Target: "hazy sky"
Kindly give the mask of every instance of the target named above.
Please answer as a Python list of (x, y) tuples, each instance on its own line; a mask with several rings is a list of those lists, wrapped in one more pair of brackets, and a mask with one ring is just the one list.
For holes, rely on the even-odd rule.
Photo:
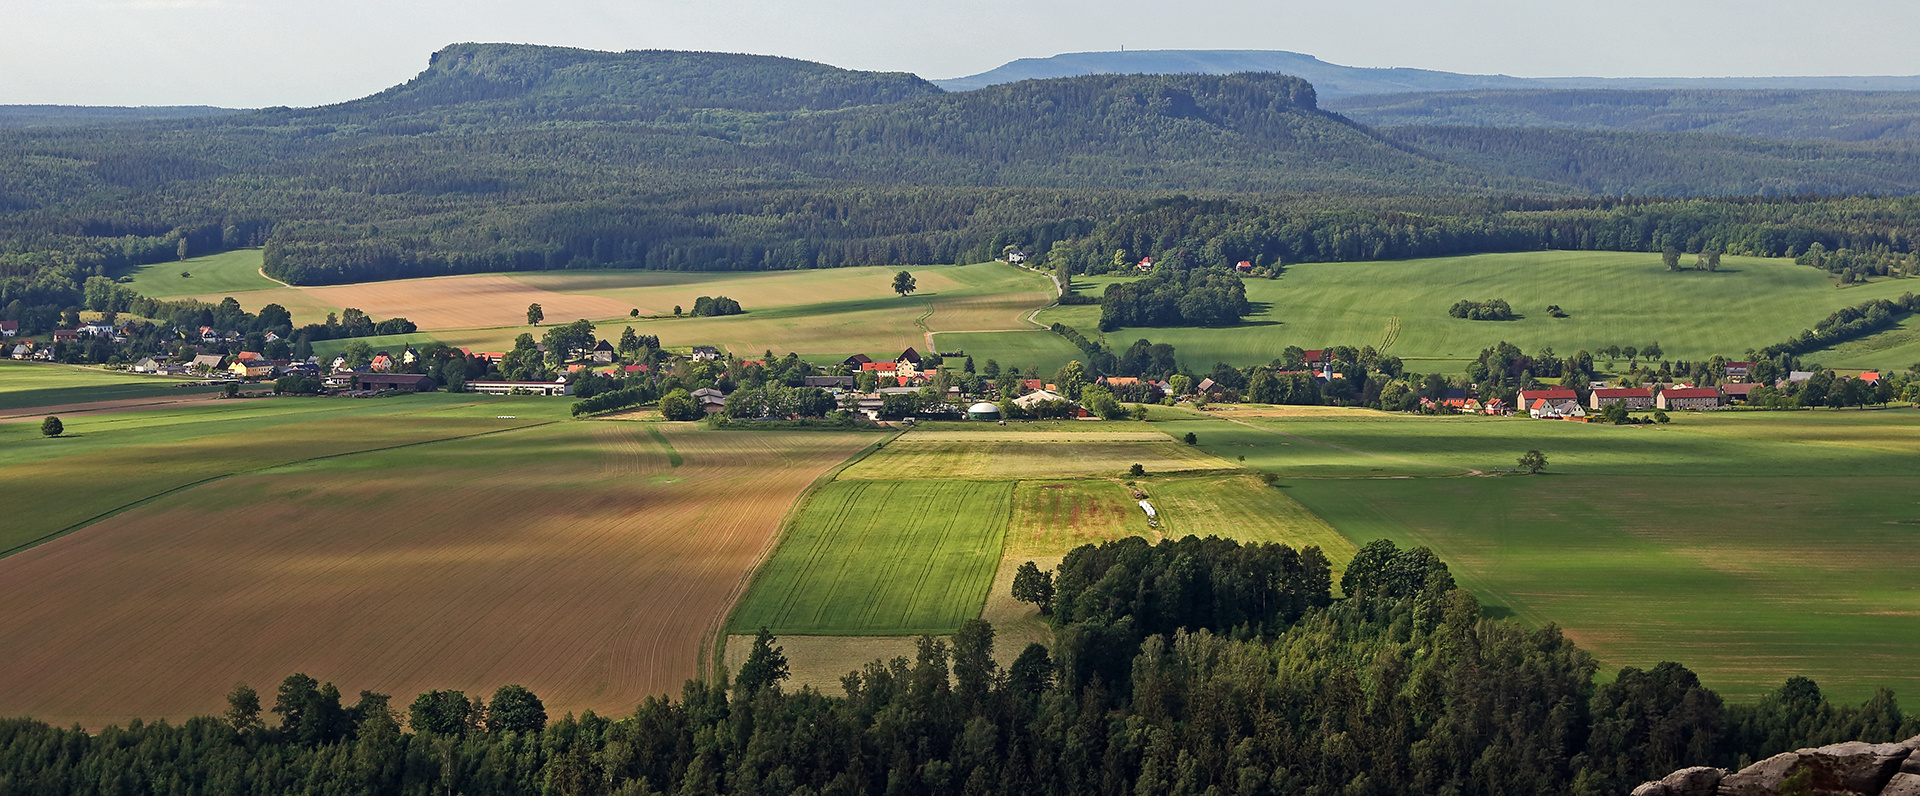
[(404, 81), (424, 68), (429, 53), (449, 43), (468, 41), (522, 42), (614, 50), (649, 48), (715, 50), (792, 56), (850, 68), (910, 71), (932, 79), (977, 73), (1014, 58), (1080, 51), (1127, 49), (1281, 49), (1309, 53), (1332, 63), (1532, 76), (1920, 75), (1920, 3), (1913, 0), (1456, 0), (1184, 0), (975, 0), (880, 2), (873, 0), (545, 0), (0, 0), (0, 103), (114, 104), (311, 105), (347, 100)]

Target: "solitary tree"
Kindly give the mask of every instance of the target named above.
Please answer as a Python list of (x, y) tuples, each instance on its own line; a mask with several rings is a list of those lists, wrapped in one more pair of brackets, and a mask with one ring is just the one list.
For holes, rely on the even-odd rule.
[(1675, 271), (1680, 270), (1680, 264), (1681, 252), (1677, 247), (1669, 246), (1663, 250), (1663, 262), (1669, 271)]
[(1188, 432), (1182, 438), (1184, 443), (1188, 445), (1197, 445), (1197, 438), (1196, 434), (1192, 432)]
[(893, 280), (892, 286), (896, 293), (902, 296), (908, 295), (916, 290), (916, 283), (914, 277), (907, 271), (904, 270), (897, 273)]
[(1547, 467), (1547, 458), (1539, 450), (1529, 450), (1518, 459), (1519, 466), (1528, 470), (1529, 474), (1536, 474)]
[(739, 672), (736, 686), (740, 694), (753, 695), (765, 688), (776, 685), (789, 678), (789, 666), (782, 647), (774, 646), (775, 638), (766, 627), (762, 627), (756, 635), (752, 648)]
[(1139, 463), (1135, 463), (1130, 466), (1128, 475), (1134, 477), (1140, 477), (1145, 475), (1144, 466)]
[(1042, 615), (1050, 614), (1055, 591), (1052, 571), (1042, 572), (1033, 561), (1026, 561), (1018, 568), (1012, 585), (1011, 596), (1018, 601), (1036, 604)]
[(64, 433), (64, 426), (62, 422), (58, 417), (52, 416), (47, 416), (43, 422), (41, 428), (43, 435), (50, 437), (57, 437)]
[(640, 311), (636, 308), (632, 308), (630, 311), (630, 317), (638, 317)]
[(540, 324), (544, 319), (544, 311), (540, 304), (533, 303), (528, 306), (526, 317), (529, 325), (536, 326)]
[(237, 683), (228, 696), (229, 707), (223, 717), (236, 732), (243, 733), (264, 728), (260, 719), (261, 703), (257, 691), (244, 683)]

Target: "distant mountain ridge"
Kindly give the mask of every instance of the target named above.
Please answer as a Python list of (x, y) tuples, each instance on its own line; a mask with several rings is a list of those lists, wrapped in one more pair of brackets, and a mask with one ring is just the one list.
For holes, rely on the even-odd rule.
[(0, 129), (35, 129), (126, 124), (158, 120), (193, 119), (229, 115), (244, 112), (240, 110), (208, 106), (141, 106), (135, 107), (52, 105), (0, 105)]
[(1920, 139), (1920, 92), (1892, 91), (1780, 90), (1479, 90), (1349, 96), (1327, 103), (1326, 108), (1373, 127), (1430, 126), (1539, 128), (1677, 133), (1705, 133), (1788, 140), (1889, 141)]
[(1580, 77), (1528, 78), (1500, 75), (1477, 75), (1411, 68), (1364, 68), (1332, 64), (1309, 55), (1281, 50), (1150, 50), (1138, 51), (1066, 53), (1045, 58), (1022, 58), (976, 75), (930, 81), (948, 91), (967, 91), (997, 84), (1023, 80), (1106, 74), (1226, 74), (1238, 72), (1279, 72), (1303, 78), (1314, 85), (1322, 99), (1375, 94), (1496, 89), (1779, 89), (1875, 91), (1920, 91), (1920, 76), (1747, 77), (1733, 78), (1614, 78)]

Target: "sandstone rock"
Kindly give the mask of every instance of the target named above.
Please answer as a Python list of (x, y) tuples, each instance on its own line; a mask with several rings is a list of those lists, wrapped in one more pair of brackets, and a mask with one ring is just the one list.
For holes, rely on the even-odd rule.
[(1920, 774), (1920, 750), (1916, 750), (1904, 761), (1900, 767), (1899, 772), (1906, 774)]
[(1800, 760), (1799, 753), (1782, 753), (1748, 766), (1721, 779), (1717, 792), (1721, 796), (1772, 796), (1777, 793), (1780, 782), (1792, 774)]
[(1658, 782), (1665, 788), (1665, 796), (1715, 796), (1719, 783), (1729, 773), (1723, 769), (1708, 767), (1692, 767), (1673, 772)]
[(1661, 781), (1648, 781), (1638, 786), (1631, 792), (1630, 796), (1673, 796), (1670, 788)]
[(1920, 796), (1920, 774), (1908, 773), (1899, 773), (1894, 775), (1880, 792), (1879, 796)]
[(1858, 794), (1862, 796), (1876, 796), (1914, 751), (1904, 744), (1873, 744), (1850, 742), (1778, 755), (1722, 778), (1718, 791), (1719, 796), (1772, 796), (1778, 792), (1782, 781), (1804, 769), (1812, 771), (1810, 784), (1815, 794)]

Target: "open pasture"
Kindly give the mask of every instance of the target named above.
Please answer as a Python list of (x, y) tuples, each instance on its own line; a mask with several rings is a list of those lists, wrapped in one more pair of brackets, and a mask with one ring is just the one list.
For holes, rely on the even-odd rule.
[[(1920, 651), (1911, 623), (1920, 613), (1920, 589), (1910, 575), (1920, 563), (1920, 499), (1910, 487), (1920, 480), (1920, 410), (1678, 414), (1669, 426), (1640, 428), (1518, 420), (1423, 418), (1253, 420), (1263, 431), (1219, 420), (1163, 423), (1172, 432), (1195, 431), (1203, 448), (1227, 455), (1245, 449), (1248, 464), (1280, 474), (1282, 490), (1358, 545), (1379, 537), (1434, 548), (1483, 602), (1535, 624), (1557, 623), (1610, 667), (1680, 660), (1729, 696), (1752, 697), (1796, 673), (1810, 676), (1836, 696), (1858, 700), (1884, 684), (1912, 694), (1920, 685), (1909, 664)], [(1470, 469), (1506, 468), (1528, 447), (1545, 451), (1551, 466), (1540, 476), (1450, 476)], [(1429, 463), (1430, 472), (1380, 456)]]
[(1133, 463), (1140, 463), (1150, 473), (1184, 472), (1229, 468), (1233, 465), (1167, 439), (1143, 435), (1126, 439), (1100, 438), (1078, 439), (1011, 432), (996, 437), (966, 432), (962, 439), (947, 439), (942, 432), (915, 432), (902, 436), (841, 473), (841, 480), (960, 479), (1001, 481), (1040, 478), (1097, 477), (1123, 477)]
[(161, 377), (66, 365), (0, 360), (0, 417), (19, 415), (30, 409), (42, 407), (57, 407), (92, 403), (196, 396), (218, 388), (175, 388), (180, 381), (178, 377)]
[[(326, 459), (228, 478), (157, 500), (54, 542), (0, 560), (0, 631), (15, 654), (0, 657), (0, 713), (97, 726), (133, 717), (178, 719), (217, 711), (235, 680), (268, 692), (291, 671), (406, 698), (432, 687), (488, 693), (504, 683), (522, 683), (540, 695), (552, 715), (588, 710), (622, 715), (646, 696), (674, 692), (696, 672), (703, 648), (753, 563), (771, 543), (787, 506), (822, 472), (870, 441), (866, 436), (815, 432), (716, 433), (681, 424), (559, 423), (512, 432)], [(365, 421), (362, 426), (418, 426), (421, 417)]]
[(1867, 337), (1846, 342), (1804, 355), (1801, 359), (1808, 363), (1835, 368), (1891, 370), (1896, 371), (1908, 369), (1920, 362), (1920, 319), (1910, 315), (1892, 327)]
[[(262, 275), (263, 251), (259, 249), (243, 249), (190, 258), (184, 261), (165, 262), (135, 267), (129, 274), (133, 279), (127, 286), (142, 295), (154, 298), (171, 299), (214, 295), (213, 301), (218, 301), (218, 297), (242, 292), (281, 288), (282, 284)], [(182, 271), (191, 276), (181, 277)]]
[[(1202, 372), (1218, 361), (1240, 366), (1268, 363), (1290, 345), (1310, 349), (1331, 345), (1374, 346), (1401, 357), (1470, 357), (1504, 339), (1532, 352), (1548, 346), (1563, 354), (1614, 344), (1642, 347), (1657, 340), (1669, 358), (1704, 359), (1715, 354), (1730, 356), (1791, 338), (1840, 307), (1896, 296), (1913, 288), (1905, 280), (1887, 280), (1838, 290), (1824, 272), (1783, 259), (1726, 257), (1720, 272), (1667, 272), (1658, 254), (1548, 251), (1373, 262), (1291, 264), (1279, 279), (1247, 279), (1247, 294), (1258, 312), (1230, 328), (1128, 328), (1105, 334), (1108, 344), (1120, 348), (1142, 337), (1175, 345), (1181, 364)], [(1505, 298), (1523, 318), (1503, 322), (1454, 319), (1447, 312), (1454, 301)], [(1101, 308), (1083, 304), (1046, 310), (1037, 320), (1063, 323), (1095, 336)], [(1084, 294), (1099, 296), (1118, 277), (1080, 277), (1075, 280)], [(1550, 318), (1547, 305), (1560, 305), (1570, 317)]]
[(731, 633), (746, 634), (765, 626), (777, 634), (820, 635), (891, 635), (953, 632), (965, 620), (978, 616), (1000, 558), (1014, 484), (1008, 482), (835, 480), (818, 490), (783, 536), (778, 548), (761, 568), (729, 623)]
[(944, 351), (963, 351), (974, 358), (977, 368), (983, 368), (989, 359), (995, 360), (1002, 368), (1019, 367), (1023, 373), (1032, 374), (1035, 368), (1049, 377), (1069, 361), (1086, 359), (1085, 354), (1064, 338), (1048, 329), (1037, 329), (1030, 331), (937, 333), (934, 337), (936, 344)]

